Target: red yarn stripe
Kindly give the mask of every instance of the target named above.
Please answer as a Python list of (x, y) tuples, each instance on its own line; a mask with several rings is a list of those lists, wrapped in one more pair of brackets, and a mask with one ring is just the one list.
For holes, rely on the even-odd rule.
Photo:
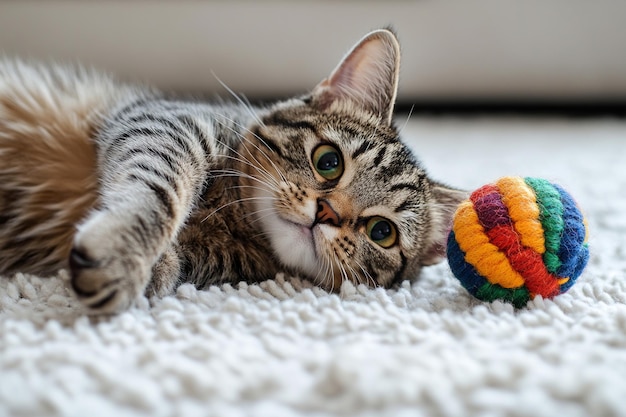
[(539, 294), (546, 298), (552, 297), (560, 293), (559, 285), (556, 277), (550, 274), (546, 268), (543, 262), (542, 256), (531, 249), (521, 245), (517, 232), (510, 227), (501, 225), (495, 227), (487, 232), (490, 241), (506, 254), (512, 267), (524, 277), (526, 288), (533, 294)]
[(475, 204), (477, 200), (478, 200), (482, 197), (488, 194), (497, 193), (499, 193), (499, 190), (496, 185), (492, 184), (487, 184), (483, 186), (472, 192), (470, 196), (470, 200)]

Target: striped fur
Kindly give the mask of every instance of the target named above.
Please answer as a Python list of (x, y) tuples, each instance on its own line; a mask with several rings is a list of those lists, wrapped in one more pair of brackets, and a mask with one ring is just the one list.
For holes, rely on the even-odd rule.
[[(7, 274), (19, 271), (44, 274), (69, 266), (75, 293), (93, 313), (111, 313), (125, 309), (141, 293), (164, 295), (182, 281), (190, 281), (201, 287), (216, 283), (263, 280), (282, 270), (306, 276), (327, 289), (337, 289), (343, 280), (375, 286), (389, 286), (417, 275), (420, 267), (440, 259), (453, 207), (465, 194), (432, 182), (399, 137), (391, 121), (397, 85), (399, 50), (395, 36), (386, 29), (370, 33), (353, 48), (333, 73), (306, 96), (279, 103), (269, 108), (254, 108), (244, 104), (218, 105), (171, 100), (151, 90), (121, 85), (104, 76), (89, 71), (0, 60), (0, 272)], [(330, 180), (321, 177), (311, 156), (321, 143), (335, 147), (344, 167), (339, 178)], [(397, 242), (385, 249), (367, 234), (368, 220), (383, 218), (397, 229)]]

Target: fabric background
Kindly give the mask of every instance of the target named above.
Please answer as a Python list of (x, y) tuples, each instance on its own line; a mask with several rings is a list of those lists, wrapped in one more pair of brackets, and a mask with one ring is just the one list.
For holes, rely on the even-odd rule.
[(118, 316), (96, 320), (85, 317), (66, 285), (66, 272), (48, 278), (19, 275), (0, 278), (0, 416), (332, 416), (621, 416), (626, 415), (626, 168), (626, 121), (607, 119), (438, 118), (414, 117), (403, 127), (403, 134), (435, 178), (471, 190), (504, 175), (542, 176), (567, 188), (587, 214), (590, 230), (591, 261), (572, 290), (552, 300), (535, 299), (520, 311), (498, 301), (490, 304), (472, 299), (451, 275), (446, 263), (424, 269), (419, 281), (393, 290), (371, 289), (344, 284), (339, 294), (328, 294), (299, 279), (281, 276), (259, 285), (221, 286), (199, 291), (185, 284), (171, 297), (139, 301), (136, 307)]

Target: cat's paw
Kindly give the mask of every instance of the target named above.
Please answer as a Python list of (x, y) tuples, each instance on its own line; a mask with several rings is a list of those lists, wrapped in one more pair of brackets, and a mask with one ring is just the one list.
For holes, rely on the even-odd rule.
[(153, 261), (145, 256), (140, 249), (133, 244), (133, 240), (127, 238), (126, 223), (123, 219), (101, 214), (93, 218), (81, 227), (75, 237), (73, 247), (70, 253), (69, 262), (71, 274), (71, 286), (79, 299), (93, 314), (110, 314), (119, 312), (128, 308), (145, 289), (150, 279)]

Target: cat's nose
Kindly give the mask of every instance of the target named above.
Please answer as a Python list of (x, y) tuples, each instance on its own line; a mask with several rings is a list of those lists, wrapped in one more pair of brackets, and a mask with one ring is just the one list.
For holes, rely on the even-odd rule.
[(341, 219), (338, 213), (334, 210), (332, 206), (327, 200), (323, 199), (318, 199), (318, 203), (316, 217), (316, 223), (326, 223), (331, 224), (334, 226), (339, 226), (341, 222)]

